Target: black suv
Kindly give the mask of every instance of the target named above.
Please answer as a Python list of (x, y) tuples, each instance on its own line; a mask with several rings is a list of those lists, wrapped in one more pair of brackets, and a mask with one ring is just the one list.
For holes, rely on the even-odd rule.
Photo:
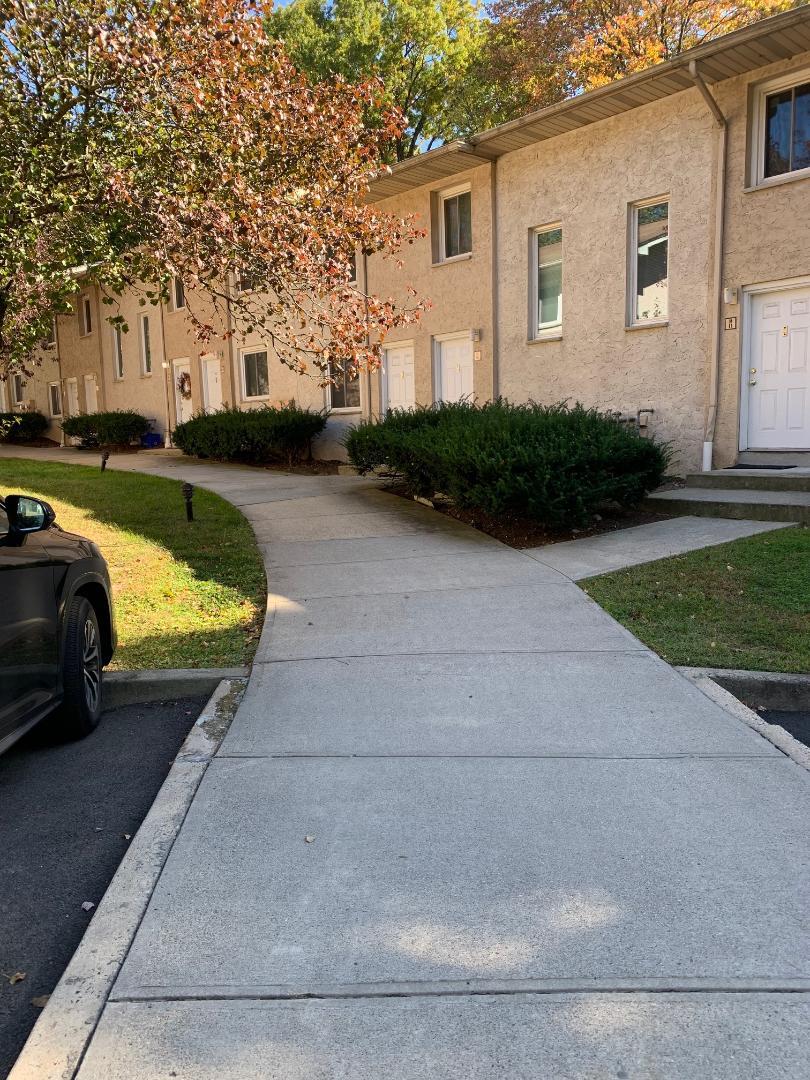
[(55, 513), (47, 503), (15, 493), (0, 500), (0, 753), (48, 713), (58, 708), (57, 724), (67, 738), (80, 738), (97, 726), (101, 711), (103, 666), (109, 662), (115, 649), (115, 632), (108, 568), (97, 546), (87, 539), (64, 531), (55, 523)]

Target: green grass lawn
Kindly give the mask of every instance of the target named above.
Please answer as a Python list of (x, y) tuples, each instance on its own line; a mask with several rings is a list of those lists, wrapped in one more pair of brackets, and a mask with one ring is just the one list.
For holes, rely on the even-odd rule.
[(792, 527), (589, 579), (583, 586), (596, 601), (667, 661), (676, 665), (720, 667), (783, 672), (810, 672), (810, 528)]
[(215, 494), (196, 488), (194, 498), (195, 522), (187, 523), (179, 481), (83, 466), (7, 459), (0, 461), (0, 494), (19, 492), (42, 497), (54, 506), (60, 526), (95, 540), (109, 564), (120, 644), (111, 667), (122, 669), (225, 666), (243, 664), (253, 659), (267, 601), (263, 563), (248, 522), (236, 509)]

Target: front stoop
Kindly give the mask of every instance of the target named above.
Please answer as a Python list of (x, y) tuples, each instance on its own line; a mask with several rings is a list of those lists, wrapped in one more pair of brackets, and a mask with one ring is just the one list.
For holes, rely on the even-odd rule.
[(688, 515), (810, 524), (810, 470), (801, 469), (777, 471), (752, 468), (743, 470), (721, 470), (688, 476), (685, 488), (657, 492), (648, 497), (644, 504), (650, 509), (672, 511)]

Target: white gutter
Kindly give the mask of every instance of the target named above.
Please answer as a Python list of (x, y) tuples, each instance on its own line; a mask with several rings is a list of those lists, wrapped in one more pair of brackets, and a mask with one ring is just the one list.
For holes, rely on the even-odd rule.
[(712, 472), (719, 390), (721, 339), (723, 260), (724, 249), (728, 126), (727, 120), (708, 88), (700, 73), (697, 63), (693, 60), (688, 65), (689, 74), (710, 110), (718, 131), (718, 145), (716, 166), (713, 253), (713, 268), (710, 303), (711, 321), (711, 344), (710, 348), (708, 402), (705, 420), (702, 456), (702, 472)]

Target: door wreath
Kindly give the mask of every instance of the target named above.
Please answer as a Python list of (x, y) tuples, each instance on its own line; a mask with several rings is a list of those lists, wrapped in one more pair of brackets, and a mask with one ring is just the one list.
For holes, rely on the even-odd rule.
[(177, 378), (176, 386), (181, 398), (185, 400), (190, 400), (192, 395), (191, 390), (191, 377), (189, 372), (182, 372)]

